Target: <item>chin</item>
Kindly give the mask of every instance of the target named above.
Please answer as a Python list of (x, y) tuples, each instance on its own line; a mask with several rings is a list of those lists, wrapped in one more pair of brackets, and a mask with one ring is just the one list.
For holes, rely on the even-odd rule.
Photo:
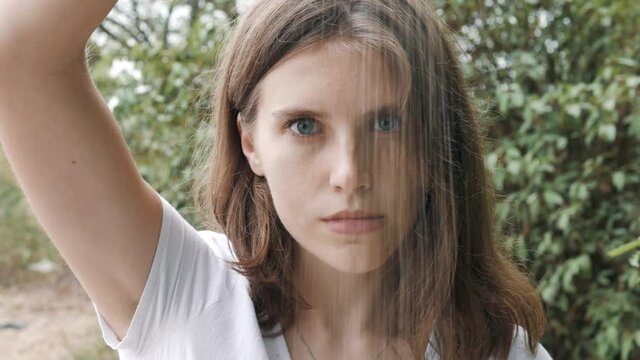
[(339, 239), (327, 239), (323, 236), (322, 240), (315, 240), (304, 242), (297, 242), (297, 251), (301, 251), (300, 255), (306, 258), (309, 265), (314, 266), (326, 267), (335, 271), (353, 275), (370, 273), (380, 269), (391, 257), (397, 247), (390, 244), (386, 244), (380, 237), (372, 236), (364, 238), (345, 239), (343, 236)]
[(385, 257), (384, 259), (377, 259), (360, 255), (359, 257), (349, 256), (344, 257), (340, 256), (336, 256), (329, 258), (321, 259), (325, 264), (337, 271), (349, 274), (365, 274), (380, 269), (389, 257)]

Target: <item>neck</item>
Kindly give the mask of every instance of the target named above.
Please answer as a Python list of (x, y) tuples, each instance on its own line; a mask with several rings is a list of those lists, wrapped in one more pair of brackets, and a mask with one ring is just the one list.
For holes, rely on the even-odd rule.
[[(371, 272), (359, 274), (341, 272), (330, 267), (298, 246), (295, 256), (294, 286), (303, 298), (311, 305), (311, 309), (296, 309), (294, 324), (307, 340), (312, 339), (312, 346), (316, 358), (344, 358), (338, 354), (349, 354), (352, 359), (370, 359), (376, 356), (388, 341), (390, 346), (385, 349), (385, 356), (391, 354), (392, 358), (411, 359), (422, 359), (428, 342), (427, 337), (423, 343), (410, 344), (404, 339), (388, 339), (380, 329), (372, 329), (371, 316), (380, 316), (373, 313), (373, 299), (379, 292), (382, 267)], [(297, 336), (293, 330), (289, 328), (286, 342), (291, 346), (296, 346)], [(305, 349), (294, 349), (294, 354), (298, 351), (306, 353)]]
[(340, 342), (340, 339), (351, 339), (365, 336), (371, 333), (370, 323), (374, 298), (379, 290), (380, 284), (380, 275), (378, 270), (360, 274), (347, 273), (331, 268), (301, 248), (297, 253), (294, 280), (295, 287), (306, 301), (313, 307), (309, 310), (301, 309), (296, 312), (296, 322), (301, 327), (317, 333), (331, 334), (330, 342)]

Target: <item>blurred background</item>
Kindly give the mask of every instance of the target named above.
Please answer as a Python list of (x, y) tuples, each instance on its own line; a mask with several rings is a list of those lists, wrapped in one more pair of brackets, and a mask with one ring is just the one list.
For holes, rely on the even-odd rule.
[[(503, 241), (537, 286), (546, 306), (548, 329), (542, 342), (554, 359), (640, 359), (640, 7), (637, 0), (525, 0), (435, 1), (435, 7), (452, 31), (476, 105), (480, 109), (488, 147), (486, 156), (498, 196), (496, 220)], [(114, 113), (143, 177), (180, 211), (196, 228), (200, 228), (188, 191), (192, 178), (191, 162), (205, 136), (210, 112), (211, 69), (215, 69), (219, 51), (231, 25), (252, 1), (204, 0), (179, 0), (149, 1), (122, 0), (92, 37), (88, 50), (91, 73), (106, 102)], [(4, 156), (0, 153), (0, 348), (7, 359), (117, 359), (115, 353), (103, 345), (91, 304), (32, 215)]]

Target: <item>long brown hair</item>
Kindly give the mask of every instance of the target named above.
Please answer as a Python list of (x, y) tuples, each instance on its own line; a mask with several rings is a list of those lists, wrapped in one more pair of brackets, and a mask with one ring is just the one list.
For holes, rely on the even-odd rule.
[(254, 175), (242, 151), (236, 120), (239, 112), (249, 130), (255, 121), (260, 81), (272, 67), (287, 57), (322, 41), (336, 40), (375, 48), (382, 52), (399, 74), (406, 74), (407, 104), (411, 117), (416, 119), (416, 149), (423, 185), (422, 210), (412, 232), (386, 263), (381, 296), (374, 302), (383, 310), (380, 320), (389, 336), (399, 336), (414, 345), (423, 343), (425, 337), (434, 334), (436, 350), (442, 359), (466, 359), (507, 358), (516, 326), (524, 327), (532, 352), (544, 332), (545, 320), (542, 304), (536, 290), (496, 239), (493, 220), (493, 194), (483, 157), (483, 146), (476, 113), (470, 102), (457, 58), (450, 44), (450, 34), (423, 0), (261, 0), (247, 12), (234, 27), (216, 72), (212, 127), (212, 145), (193, 189), (196, 203), (204, 223), (225, 232), (239, 260), (232, 266), (248, 278), (260, 326), (266, 331), (279, 322), (285, 330), (292, 324), (296, 306), (309, 306), (296, 293), (292, 283), (294, 240), (278, 219), (265, 178)]

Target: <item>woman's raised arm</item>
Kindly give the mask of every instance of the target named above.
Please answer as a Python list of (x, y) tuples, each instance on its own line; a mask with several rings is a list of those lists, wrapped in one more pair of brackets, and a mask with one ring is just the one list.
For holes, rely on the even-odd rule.
[(115, 5), (116, 0), (0, 0), (0, 48), (2, 52), (0, 59), (0, 71), (9, 70), (6, 65), (25, 62), (23, 65), (36, 65), (43, 71), (56, 70), (83, 56), (85, 44), (92, 33)]
[(120, 338), (125, 335), (145, 284), (158, 241), (162, 217), (162, 206), (157, 194), (140, 176), (119, 128), (91, 79), (85, 63), (84, 50), (87, 39), (115, 4), (115, 0), (0, 0), (0, 142), (30, 206), (40, 223), (98, 308)]

